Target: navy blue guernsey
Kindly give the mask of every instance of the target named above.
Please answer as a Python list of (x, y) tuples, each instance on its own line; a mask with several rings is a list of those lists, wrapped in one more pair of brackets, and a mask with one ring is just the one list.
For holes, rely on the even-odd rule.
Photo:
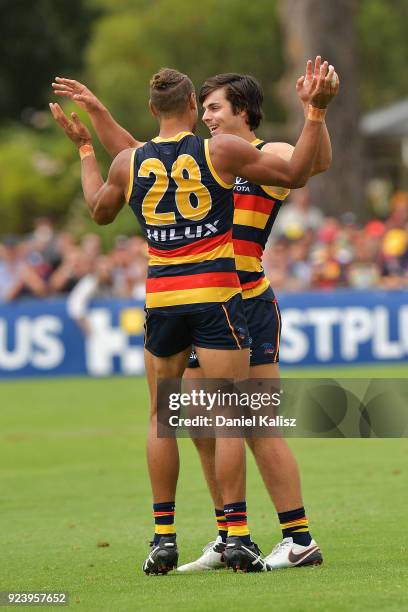
[[(275, 300), (273, 291), (263, 269), (261, 261), (267, 240), (281, 205), (289, 193), (289, 190), (281, 187), (260, 186), (238, 177), (234, 187), (234, 198), (235, 206), (233, 232), (233, 240), (237, 272), (239, 277), (244, 299), (255, 298)], [(266, 145), (264, 141), (257, 139), (251, 143), (259, 149)]]
[(208, 141), (188, 132), (183, 132), (170, 139), (156, 138), (135, 150), (132, 156), (128, 201), (141, 226), (144, 235), (148, 243), (149, 263), (146, 285), (146, 308), (179, 313), (205, 309), (216, 303), (225, 302), (241, 291), (239, 280), (236, 272), (232, 238), (233, 210), (233, 185), (228, 185), (220, 179), (213, 168), (208, 151)]

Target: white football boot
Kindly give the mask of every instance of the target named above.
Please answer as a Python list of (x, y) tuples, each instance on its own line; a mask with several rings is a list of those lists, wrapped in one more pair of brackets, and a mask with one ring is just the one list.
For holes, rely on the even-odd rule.
[(182, 565), (177, 568), (177, 572), (216, 570), (226, 566), (222, 556), (225, 549), (225, 544), (219, 535), (216, 540), (207, 544), (203, 550), (203, 554), (195, 561)]
[(319, 547), (313, 538), (308, 546), (302, 546), (294, 543), (292, 537), (287, 537), (280, 542), (264, 560), (271, 569), (275, 569), (295, 567), (317, 565), (322, 564), (323, 558)]

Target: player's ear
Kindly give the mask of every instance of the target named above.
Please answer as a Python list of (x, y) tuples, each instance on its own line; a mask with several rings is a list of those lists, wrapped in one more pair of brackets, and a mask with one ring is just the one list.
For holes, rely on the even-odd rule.
[(238, 114), (248, 123), (248, 114), (247, 109), (243, 108), (245, 109), (241, 109)]
[(191, 93), (189, 96), (189, 105), (192, 110), (198, 110), (197, 103), (196, 95), (195, 92), (191, 92)]
[(149, 109), (154, 118), (158, 118), (159, 113), (158, 113), (151, 100), (150, 98), (149, 100)]

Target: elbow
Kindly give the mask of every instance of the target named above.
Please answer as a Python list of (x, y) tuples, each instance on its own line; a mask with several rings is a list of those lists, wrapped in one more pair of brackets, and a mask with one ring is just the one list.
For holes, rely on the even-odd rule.
[(94, 222), (98, 225), (105, 225), (110, 224), (113, 220), (113, 218), (108, 214), (106, 210), (103, 210), (97, 207), (95, 209), (91, 211), (91, 217)]
[(300, 188), (305, 186), (307, 182), (310, 177), (310, 172), (293, 171), (286, 174), (284, 178), (283, 177), (279, 184), (277, 183), (273, 183), (285, 188), (290, 189), (295, 189)]
[(332, 164), (332, 156), (329, 157), (331, 158), (329, 158), (323, 163), (320, 171), (323, 172), (329, 170)]
[(95, 212), (91, 214), (91, 216), (94, 222), (98, 225), (107, 225), (113, 222), (113, 219), (108, 217), (106, 214), (103, 214)]
[(305, 186), (308, 180), (309, 176), (301, 176), (299, 177), (294, 177), (291, 183), (291, 184), (287, 186), (291, 189), (296, 189), (301, 188)]
[(92, 219), (96, 224), (101, 225), (106, 225), (111, 223), (114, 219), (116, 215), (112, 216), (112, 209), (102, 205), (97, 201), (93, 201), (88, 204), (89, 211)]
[(332, 159), (330, 156), (330, 159), (325, 160), (322, 162), (314, 166), (312, 174), (315, 175), (322, 173), (330, 169), (330, 168), (332, 164)]

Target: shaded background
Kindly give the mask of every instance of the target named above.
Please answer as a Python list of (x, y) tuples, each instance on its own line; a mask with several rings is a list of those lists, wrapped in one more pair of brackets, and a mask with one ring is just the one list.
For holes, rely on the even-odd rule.
[[(302, 115), (294, 94), (295, 79), (302, 73), (306, 57), (318, 51), (328, 55), (342, 76), (342, 91), (327, 118), (334, 141), (333, 168), (323, 177), (310, 180), (314, 204), (340, 218), (343, 212), (356, 211), (363, 226), (368, 218), (389, 219), (395, 191), (406, 189), (407, 132), (407, 0), (252, 0), (202, 0), (198, 2), (172, 0), (0, 0), (0, 236), (13, 233), (25, 241), (39, 215), (51, 217), (69, 255), (71, 268), (79, 263), (66, 229), (80, 242), (89, 231), (98, 232), (110, 249), (116, 234), (134, 234), (136, 221), (124, 211), (113, 225), (100, 228), (89, 220), (80, 186), (80, 166), (76, 151), (51, 120), (47, 105), (52, 96), (50, 83), (57, 74), (83, 79), (131, 132), (143, 139), (156, 129), (147, 112), (148, 77), (162, 65), (172, 65), (192, 75), (197, 88), (207, 75), (228, 70), (252, 72), (264, 85), (266, 117), (258, 136), (292, 142)], [(149, 581), (139, 572), (151, 527), (150, 488), (144, 471), (144, 444), (148, 402), (146, 380), (133, 378), (12, 381), (0, 385), (0, 461), (2, 525), (0, 529), (3, 589), (70, 591), (72, 605), (82, 604), (82, 610), (160, 610), (165, 602), (176, 611), (211, 610), (215, 602), (232, 602), (236, 610), (270, 610), (277, 601), (289, 610), (406, 610), (407, 555), (400, 528), (406, 520), (406, 469), (407, 449), (406, 440), (291, 440), (302, 470), (302, 482), (313, 532), (329, 562), (316, 572), (282, 572), (265, 588), (264, 576), (252, 576), (240, 586), (234, 576), (219, 573)], [(211, 504), (200, 479), (198, 457), (188, 440), (182, 447), (182, 476), (177, 500), (183, 562), (195, 558), (201, 546), (215, 535)], [(21, 302), (7, 305), (7, 317), (0, 316), (0, 357), (31, 365), (51, 354), (38, 345), (39, 326), (61, 324), (46, 311), (50, 300), (36, 301), (36, 309), (44, 308), (45, 321), (35, 315), (31, 300), (21, 317)], [(266, 553), (281, 538), (274, 512), (253, 462), (249, 460), (248, 503), (256, 540)], [(337, 291), (327, 291), (314, 296), (297, 294), (296, 317), (324, 321), (325, 298), (343, 312)], [(329, 376), (407, 376), (407, 365), (360, 369), (353, 363), (352, 368), (331, 370)], [(53, 233), (43, 221), (34, 244), (37, 269)], [(281, 267), (283, 244), (270, 249), (274, 288), (279, 286), (275, 269)], [(375, 332), (381, 333), (380, 319), (371, 318), (367, 309), (357, 308)], [(87, 258), (99, 248), (93, 237), (80, 245)], [(113, 255), (118, 266), (123, 264), (123, 240), (119, 241)], [(136, 332), (139, 320), (128, 312), (126, 330)], [(138, 244), (133, 237), (126, 244), (134, 264)], [(59, 334), (47, 332), (44, 339), (58, 348)], [(290, 313), (286, 312), (283, 337), (290, 338)], [(6, 349), (7, 325), (17, 347)], [(401, 318), (401, 338), (408, 328), (407, 318)], [(327, 369), (313, 370), (308, 375), (327, 376)], [(395, 308), (390, 311), (395, 326), (398, 319)], [(398, 300), (398, 292), (387, 292), (390, 299)], [(21, 325), (16, 331), (11, 309)], [(292, 344), (301, 348), (298, 332)], [(354, 306), (363, 298), (355, 293)], [(400, 303), (407, 304), (405, 291)]]
[[(34, 217), (50, 214), (59, 227), (64, 226), (79, 235), (91, 227), (82, 200), (76, 151), (52, 123), (47, 106), (52, 97), (50, 83), (57, 74), (85, 80), (123, 125), (140, 139), (150, 138), (156, 128), (146, 109), (149, 76), (161, 66), (173, 66), (189, 74), (197, 87), (211, 74), (228, 71), (250, 72), (259, 79), (265, 90), (265, 121), (258, 133), (263, 138), (294, 141), (303, 114), (295, 95), (294, 82), (303, 71), (305, 60), (319, 52), (333, 62), (341, 76), (342, 86), (339, 98), (330, 110), (328, 121), (335, 151), (333, 166), (326, 174), (310, 181), (314, 203), (332, 215), (353, 210), (362, 221), (373, 215), (384, 218), (389, 214), (390, 194), (406, 187), (407, 142), (403, 131), (408, 132), (406, 112), (399, 115), (400, 124), (395, 128), (393, 106), (384, 121), (361, 122), (367, 113), (400, 102), (407, 93), (408, 79), (405, 63), (408, 52), (406, 29), (408, 6), (406, 0), (259, 0), (249, 3), (236, 0), (201, 0), (200, 6), (180, 0), (71, 0), (41, 0), (29, 6), (22, 0), (1, 0), (2, 18), (0, 29), (0, 47), (3, 60), (0, 69), (0, 234), (31, 231)], [(119, 232), (132, 233), (135, 226), (124, 213), (114, 228), (97, 229), (106, 237)]]

